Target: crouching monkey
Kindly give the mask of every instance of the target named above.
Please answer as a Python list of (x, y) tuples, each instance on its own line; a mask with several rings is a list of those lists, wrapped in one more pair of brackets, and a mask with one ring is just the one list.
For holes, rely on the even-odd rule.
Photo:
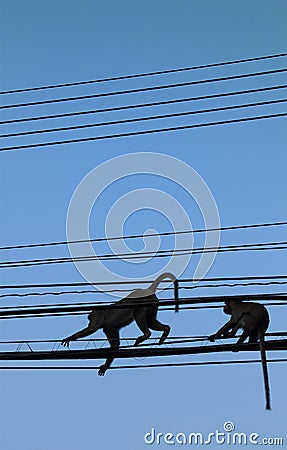
[(266, 404), (266, 409), (271, 410), (270, 399), (270, 392), (268, 372), (266, 359), (265, 342), (265, 334), (269, 324), (269, 315), (267, 310), (263, 305), (252, 302), (244, 302), (236, 300), (226, 300), (224, 308), (224, 313), (232, 316), (229, 321), (213, 335), (209, 336), (209, 340), (212, 342), (221, 337), (234, 337), (239, 329), (243, 329), (243, 334), (238, 338), (237, 344), (241, 344), (249, 337), (249, 343), (256, 343), (259, 339), (262, 366), (263, 372), (265, 390)]

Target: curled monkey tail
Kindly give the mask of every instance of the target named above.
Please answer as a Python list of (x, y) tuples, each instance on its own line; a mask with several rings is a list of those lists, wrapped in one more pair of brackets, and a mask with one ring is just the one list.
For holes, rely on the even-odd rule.
[(160, 282), (167, 278), (173, 282), (174, 286), (174, 290), (175, 308), (175, 312), (177, 312), (179, 311), (179, 307), (178, 298), (179, 298), (178, 293), (179, 290), (178, 281), (174, 275), (168, 272), (166, 272), (162, 274), (151, 284), (150, 289), (155, 293), (158, 286)]
[(267, 366), (266, 357), (265, 342), (264, 337), (265, 336), (260, 333), (259, 340), (260, 338), (260, 348), (262, 367), (263, 371), (264, 385), (265, 390), (266, 404), (265, 406), (266, 410), (271, 410), (270, 390), (269, 381), (268, 370)]

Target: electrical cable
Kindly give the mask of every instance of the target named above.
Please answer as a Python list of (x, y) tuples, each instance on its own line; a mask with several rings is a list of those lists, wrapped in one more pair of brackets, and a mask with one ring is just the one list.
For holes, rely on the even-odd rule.
[[(47, 305), (43, 307), (31, 306), (26, 306), (25, 308), (17, 307), (5, 307), (0, 310), (0, 319), (15, 317), (13, 318), (33, 317), (46, 314), (50, 316), (59, 314), (79, 312), (87, 313), (94, 309), (100, 310), (113, 309), (129, 309), (132, 307), (154, 307), (156, 302), (144, 300), (144, 297), (135, 299), (135, 304), (118, 302), (95, 302), (91, 305), (90, 303), (78, 306), (77, 304), (67, 304), (64, 306), (59, 307), (52, 305)], [(161, 299), (157, 305), (161, 309), (166, 306), (174, 309), (174, 305), (197, 305), (215, 303), (221, 303), (227, 300), (234, 299), (244, 300), (248, 301), (259, 300), (265, 301), (269, 299), (273, 301), (278, 300), (287, 300), (287, 293), (270, 293), (266, 294), (251, 294), (211, 296), (197, 297), (189, 298), (187, 297), (179, 299), (175, 301), (174, 298), (169, 298)]]
[(245, 225), (240, 225), (228, 226), (216, 228), (176, 231), (157, 233), (153, 233), (146, 235), (141, 234), (133, 235), (119, 236), (104, 238), (99, 238), (79, 240), (67, 241), (46, 242), (44, 243), (28, 244), (12, 246), (8, 246), (0, 247), (0, 250), (20, 249), (25, 248), (29, 248), (51, 246), (74, 244), (90, 242), (104, 242), (116, 240), (122, 240), (140, 238), (146, 238), (158, 236), (166, 236), (186, 234), (191, 234), (207, 232), (220, 231), (257, 228), (265, 227), (282, 226), (287, 225), (287, 221), (280, 221), (275, 222), (261, 223)]
[[(4, 316), (0, 314), (0, 320), (24, 319), (37, 318), (65, 317), (69, 316), (85, 316), (93, 310), (93, 306), (85, 309), (85, 311), (65, 312), (46, 313), (42, 312), (33, 314), (33, 313), (26, 312), (25, 314), (14, 314), (8, 315), (8, 314)], [(202, 306), (182, 306), (179, 311), (196, 310), (203, 310), (222, 309), (222, 305), (206, 305)], [(262, 305), (270, 307), (273, 306), (287, 306), (287, 301), (283, 300), (287, 297), (284, 296), (280, 302), (275, 302), (261, 303)], [(174, 311), (174, 306), (170, 306), (168, 307), (163, 307), (159, 310), (166, 312), (167, 311)]]
[(254, 93), (264, 92), (281, 89), (285, 89), (287, 86), (286, 84), (284, 85), (270, 86), (266, 87), (246, 90), (236, 91), (192, 97), (186, 97), (178, 99), (154, 102), (136, 104), (106, 108), (82, 111), (67, 113), (56, 114), (32, 117), (4, 120), (5, 121), (0, 121), (0, 125), (42, 120), (60, 118), (62, 118), (92, 114), (110, 112), (141, 108), (174, 104), (186, 102), (203, 100), (210, 99), (221, 98), (231, 96)]
[(278, 53), (280, 54), (269, 55), (258, 57), (248, 58), (230, 61), (221, 62), (217, 63), (213, 63), (181, 68), (164, 70), (148, 72), (136, 74), (127, 75), (112, 77), (76, 82), (65, 83), (50, 85), (39, 86), (27, 88), (18, 89), (2, 91), (1, 90), (0, 94), (8, 94), (15, 93), (28, 92), (49, 89), (59, 88), (91, 84), (121, 80), (159, 75), (183, 72), (216, 67), (229, 65), (270, 59), (281, 58), (287, 56), (287, 53)]
[(271, 75), (283, 73), (287, 71), (287, 67), (279, 69), (264, 71), (221, 77), (177, 83), (139, 88), (108, 92), (99, 93), (79, 96), (60, 98), (45, 100), (22, 103), (11, 104), (5, 105), (0, 106), (0, 109), (7, 109), (23, 107), (35, 106), (73, 101), (91, 99), (114, 96), (119, 95), (123, 95), (167, 89), (197, 85), (226, 81), (249, 78), (253, 77)]
[[(189, 336), (169, 336), (165, 342), (166, 345), (173, 343), (191, 342), (196, 341), (194, 342), (201, 341), (208, 341), (208, 335), (191, 335)], [(23, 344), (30, 343), (28, 344), (41, 343), (61, 343), (63, 339), (29, 339), (27, 340), (16, 340), (0, 341), (0, 345), (17, 344)], [(267, 332), (264, 336), (271, 337), (283, 337), (287, 336), (287, 331), (282, 331), (280, 332)], [(81, 338), (80, 342), (108, 342), (107, 338)], [(121, 341), (130, 341), (134, 342), (137, 337), (121, 337)], [(149, 341), (154, 341), (156, 337), (149, 337), (147, 340)], [(223, 337), (220, 339), (230, 339), (227, 337)], [(145, 345), (153, 345), (153, 342)]]
[(286, 113), (279, 113), (266, 115), (241, 118), (228, 120), (224, 120), (211, 122), (194, 124), (190, 125), (169, 127), (163, 128), (131, 132), (113, 134), (82, 138), (72, 139), (57, 141), (38, 143), (26, 145), (22, 145), (7, 147), (0, 148), (0, 152), (4, 151), (17, 150), (29, 149), (36, 148), (59, 145), (102, 140), (143, 135), (166, 132), (183, 130), (199, 128), (212, 126), (233, 124), (238, 123), (248, 122), (258, 120), (263, 120), (284, 117), (287, 115), (287, 111)]
[(109, 121), (89, 124), (77, 125), (65, 127), (61, 127), (49, 129), (45, 129), (28, 131), (4, 134), (0, 135), (0, 138), (6, 138), (24, 136), (28, 136), (38, 134), (59, 132), (91, 128), (114, 125), (134, 123), (155, 120), (170, 118), (182, 117), (199, 114), (206, 113), (210, 113), (222, 111), (235, 110), (243, 108), (247, 108), (254, 107), (272, 105), (282, 103), (286, 103), (287, 99), (278, 99), (274, 100), (243, 104), (239, 105), (235, 105), (220, 107), (199, 110), (187, 111), (183, 112), (166, 114), (150, 116), (119, 120)]
[(178, 249), (159, 250), (155, 253), (154, 251), (138, 252), (134, 254), (127, 253), (111, 254), (107, 254), (75, 257), (55, 258), (26, 260), (10, 261), (0, 262), (0, 268), (9, 268), (33, 266), (50, 264), (71, 263), (77, 262), (99, 260), (97, 261), (110, 260), (116, 260), (121, 259), (125, 260), (140, 259), (144, 259), (149, 256), (154, 259), (156, 258), (181, 256), (191, 254), (213, 253), (241, 251), (252, 251), (275, 250), (287, 249), (287, 241), (282, 241), (278, 242), (260, 243), (251, 244), (233, 245), (218, 247), (209, 247)]
[[(274, 281), (262, 282), (256, 281), (258, 282), (234, 283), (211, 284), (203, 285), (187, 286), (183, 286), (179, 287), (180, 290), (184, 289), (189, 290), (201, 288), (209, 288), (232, 287), (237, 287), (258, 286), (279, 285), (283, 285), (287, 284), (287, 281)], [(52, 291), (44, 292), (39, 292), (17, 293), (11, 293), (1, 294), (0, 298), (15, 297), (45, 296), (50, 295), (55, 296), (64, 295), (71, 294), (69, 295), (92, 294), (102, 294), (102, 291), (90, 290), (83, 290), (81, 291), (66, 291), (50, 292)], [(105, 290), (104, 293), (107, 294), (119, 292), (127, 293), (131, 291), (128, 289), (113, 289), (109, 290)], [(62, 306), (67, 305), (62, 303), (53, 306)], [(163, 290), (174, 290), (171, 286), (170, 288), (166, 288)], [(22, 309), (27, 306), (21, 306)], [(39, 306), (46, 306), (44, 305), (36, 305)], [(94, 304), (94, 302), (91, 303)]]
[[(72, 287), (87, 286), (96, 285), (100, 286), (111, 285), (149, 284), (154, 280), (139, 280), (135, 279), (134, 281), (108, 281), (100, 282), (102, 281), (88, 282), (59, 283), (32, 284), (8, 285), (0, 285), (0, 289), (13, 289), (40, 288), (63, 287)], [(268, 276), (244, 276), (222, 277), (208, 277), (203, 279), (199, 278), (183, 278), (178, 280), (179, 283), (197, 282), (224, 281), (236, 280), (240, 281), (245, 280), (249, 280), (286, 279), (287, 275), (270, 275)], [(163, 280), (162, 283), (170, 283), (170, 281)]]
[[(193, 362), (171, 363), (166, 363), (130, 365), (112, 366), (108, 370), (129, 369), (152, 368), (177, 367), (198, 366), (221, 365), (233, 365), (257, 363), (261, 363), (261, 360), (257, 359), (251, 360), (217, 361)], [(0, 366), (0, 371), (3, 370), (97, 370), (101, 367), (89, 366)], [(266, 363), (274, 363), (287, 362), (287, 358), (278, 358), (274, 359), (268, 359)]]

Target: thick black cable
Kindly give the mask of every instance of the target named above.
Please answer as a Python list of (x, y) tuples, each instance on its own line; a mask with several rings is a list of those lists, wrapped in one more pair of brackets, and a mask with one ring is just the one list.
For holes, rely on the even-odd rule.
[(279, 58), (287, 56), (287, 53), (281, 53), (277, 54), (236, 60), (224, 62), (214, 63), (207, 64), (181, 68), (164, 70), (148, 72), (143, 73), (111, 77), (97, 79), (77, 82), (64, 83), (52, 85), (41, 86), (11, 90), (1, 91), (0, 94), (6, 94), (26, 92), (58, 88), (75, 86), (92, 84), (106, 82), (122, 80), (136, 78), (175, 73), (183, 72), (216, 67), (249, 62)]
[[(16, 289), (37, 288), (66, 287), (72, 287), (87, 286), (96, 285), (100, 286), (111, 285), (149, 284), (151, 284), (153, 280), (149, 280), (145, 281), (136, 279), (133, 281), (108, 281), (100, 282), (102, 281), (88, 282), (60, 283), (31, 284), (11, 285), (0, 285), (0, 289)], [(199, 278), (186, 278), (178, 279), (179, 283), (198, 282), (222, 281), (239, 280), (255, 280), (278, 279), (283, 279), (287, 278), (287, 275), (273, 275), (271, 276), (244, 276), (222, 277), (208, 277), (203, 279)], [(171, 283), (164, 280), (163, 280), (162, 283)]]
[[(199, 362), (165, 363), (150, 364), (142, 365), (143, 364), (135, 365), (131, 365), (111, 366), (108, 370), (129, 369), (156, 368), (177, 367), (198, 366), (221, 365), (240, 364), (257, 363), (261, 363), (261, 360), (256, 359), (252, 360), (245, 360), (223, 361), (213, 361)], [(101, 367), (93, 366), (0, 366), (0, 370), (46, 370), (97, 370)], [(267, 363), (274, 363), (287, 362), (287, 358), (269, 359), (268, 358)]]
[[(45, 312), (37, 313), (33, 314), (28, 312), (24, 314), (14, 314), (2, 316), (0, 315), (0, 320), (26, 319), (35, 318), (49, 318), (54, 317), (81, 316), (86, 315), (93, 310), (93, 306), (84, 311), (68, 312), (44, 313)], [(180, 311), (189, 310), (203, 310), (222, 309), (222, 305), (208, 305), (200, 306), (196, 305), (194, 306), (181, 306)], [(280, 302), (261, 302), (262, 305), (270, 307), (271, 306), (287, 306), (287, 302), (285, 299), (286, 297), (282, 297), (282, 301), (281, 299)], [(160, 311), (174, 311), (174, 306), (166, 306), (160, 308)]]
[[(188, 336), (169, 336), (164, 344), (170, 344), (188, 342), (209, 341), (209, 337), (206, 335), (192, 335)], [(24, 344), (29, 343), (29, 344), (40, 343), (61, 343), (63, 339), (28, 339), (26, 340), (14, 340), (0, 341), (0, 345), (20, 344)], [(88, 343), (91, 342), (108, 342), (107, 338), (81, 338), (80, 342)], [(272, 337), (283, 337), (287, 336), (287, 331), (275, 332), (266, 333), (265, 336)], [(132, 337), (121, 337), (121, 341), (132, 341), (132, 343), (136, 340), (137, 336)], [(153, 341), (145, 345), (154, 345), (155, 337), (150, 337), (146, 340)], [(230, 339), (229, 337), (222, 337), (221, 340)]]
[(163, 128), (131, 132), (121, 133), (116, 134), (104, 135), (93, 137), (64, 140), (40, 143), (25, 145), (6, 147), (0, 148), (0, 152), (4, 151), (15, 150), (29, 149), (36, 148), (59, 145), (75, 143), (96, 141), (101, 140), (135, 136), (152, 134), (166, 132), (183, 130), (199, 128), (213, 126), (247, 122), (258, 120), (269, 119), (277, 118), (286, 116), (287, 112), (285, 113), (280, 113), (258, 116), (248, 117), (236, 119), (226, 120), (211, 122), (188, 125)]
[(32, 117), (13, 119), (6, 120), (0, 121), (0, 125), (7, 124), (17, 123), (50, 119), (71, 117), (76, 116), (80, 116), (90, 114), (102, 113), (134, 109), (149, 107), (166, 105), (175, 104), (186, 102), (202, 100), (219, 98), (238, 95), (254, 93), (263, 92), (281, 89), (285, 89), (287, 85), (269, 86), (268, 87), (245, 90), (228, 92), (223, 93), (206, 95), (202, 96), (188, 97), (178, 99), (154, 102), (135, 104), (130, 105), (106, 108), (82, 111), (68, 113), (56, 114)]
[[(116, 302), (113, 303), (104, 301), (106, 302), (94, 302), (94, 304), (90, 304), (78, 306), (71, 304), (67, 304), (62, 307), (53, 306), (48, 305), (43, 307), (39, 307), (31, 306), (26, 308), (14, 307), (14, 311), (12, 308), (2, 308), (0, 312), (0, 319), (10, 318), (33, 317), (42, 317), (45, 315), (65, 314), (69, 313), (69, 315), (76, 312), (87, 313), (94, 309), (102, 310), (111, 309), (127, 309), (131, 308), (131, 304)], [(269, 299), (283, 301), (287, 300), (287, 293), (269, 293), (265, 294), (254, 294), (228, 295), (196, 297), (189, 297), (181, 298), (175, 302), (179, 305), (199, 305), (206, 304), (221, 303), (227, 300), (254, 301), (265, 301)], [(161, 311), (163, 307), (170, 307), (174, 310), (175, 301), (172, 297), (168, 299), (161, 299), (158, 305)], [(154, 307), (155, 302), (137, 298), (135, 302), (135, 307)]]
[(34, 106), (66, 102), (70, 101), (74, 101), (98, 98), (107, 97), (119, 95), (124, 95), (143, 92), (147, 92), (159, 90), (190, 86), (195, 85), (199, 85), (209, 83), (213, 83), (238, 79), (243, 79), (252, 77), (263, 76), (282, 73), (286, 72), (287, 68), (283, 68), (279, 69), (243, 74), (221, 77), (177, 83), (140, 88), (124, 90), (109, 92), (86, 95), (71, 97), (59, 98), (55, 99), (13, 104), (5, 105), (0, 106), (0, 109), (9, 109), (14, 108)]
[(4, 134), (0, 135), (0, 138), (6, 138), (24, 136), (28, 136), (38, 134), (59, 132), (91, 128), (114, 125), (135, 123), (161, 119), (182, 117), (199, 114), (241, 109), (262, 106), (272, 105), (282, 103), (286, 103), (287, 99), (279, 99), (267, 101), (256, 102), (238, 105), (234, 105), (221, 107), (181, 112), (141, 117), (120, 120), (108, 121), (96, 123), (79, 125), (46, 129), (28, 131)]
[(150, 256), (154, 259), (155, 258), (186, 255), (191, 254), (197, 254), (219, 252), (248, 251), (287, 249), (287, 241), (279, 241), (281, 242), (258, 243), (249, 244), (233, 245), (218, 247), (209, 247), (178, 249), (159, 250), (155, 253), (154, 251), (138, 252), (134, 254), (127, 253), (95, 255), (91, 256), (70, 257), (58, 258), (38, 259), (11, 261), (0, 262), (0, 268), (10, 268), (31, 266), (51, 264), (70, 263), (87, 261), (100, 260), (98, 261), (121, 259), (125, 260), (136, 259), (142, 259)]
[[(198, 366), (219, 365), (235, 364), (257, 363), (261, 363), (261, 360), (239, 360), (235, 361), (225, 361), (203, 362), (197, 362), (175, 363), (160, 364), (138, 365), (129, 365), (113, 366), (109, 368), (109, 370), (126, 369), (124, 370), (132, 369), (153, 368), (176, 367)], [(20, 370), (18, 371), (25, 370), (98, 370), (100, 366), (35, 366), (0, 366), (0, 370)], [(287, 359), (268, 359), (267, 363), (272, 363), (287, 362)]]
[(265, 227), (282, 226), (287, 225), (287, 221), (277, 222), (261, 223), (246, 225), (238, 225), (221, 227), (217, 228), (203, 229), (188, 230), (178, 231), (174, 231), (158, 233), (152, 233), (144, 236), (143, 234), (120, 236), (111, 237), (105, 238), (98, 238), (81, 240), (67, 241), (46, 242), (44, 243), (28, 244), (12, 246), (8, 246), (0, 247), (0, 250), (20, 249), (25, 248), (29, 248), (51, 246), (64, 245), (81, 243), (92, 242), (103, 242), (115, 240), (122, 240), (140, 238), (146, 237), (145, 238), (157, 236), (165, 236), (185, 234), (191, 234), (207, 232), (220, 231), (224, 231), (242, 229), (258, 228)]

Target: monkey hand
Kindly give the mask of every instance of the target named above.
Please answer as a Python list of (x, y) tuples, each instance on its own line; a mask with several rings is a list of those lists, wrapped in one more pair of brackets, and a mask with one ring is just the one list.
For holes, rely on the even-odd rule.
[(100, 367), (98, 371), (98, 375), (100, 376), (104, 376), (106, 371), (108, 367), (104, 365), (100, 366)]
[(66, 338), (61, 341), (61, 345), (65, 347), (69, 347), (70, 341), (68, 338)]

